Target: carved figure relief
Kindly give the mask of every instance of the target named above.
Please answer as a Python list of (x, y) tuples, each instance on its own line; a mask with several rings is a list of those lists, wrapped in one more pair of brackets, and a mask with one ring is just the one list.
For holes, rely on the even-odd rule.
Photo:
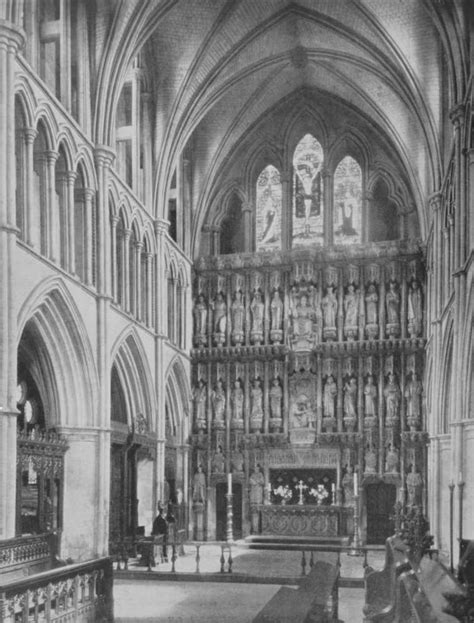
[(282, 400), (283, 392), (278, 378), (274, 378), (272, 382), (272, 386), (269, 393), (270, 401), (270, 410), (271, 418), (276, 419), (281, 419), (281, 414)]
[(215, 300), (213, 304), (213, 319), (214, 341), (217, 346), (221, 346), (225, 343), (227, 320), (227, 306), (222, 293), (218, 292)]
[(279, 290), (275, 289), (271, 302), (270, 308), (271, 316), (271, 326), (270, 337), (271, 341), (275, 343), (279, 343), (282, 341), (283, 335), (282, 325), (283, 321), (283, 302), (281, 299)]
[(416, 372), (413, 372), (412, 377), (408, 383), (405, 390), (407, 422), (411, 431), (416, 431), (421, 421), (421, 406), (423, 389), (421, 381), (419, 381)]
[(414, 280), (410, 287), (408, 295), (408, 310), (407, 314), (408, 322), (408, 331), (411, 338), (416, 337), (421, 335), (422, 331), (422, 318), (423, 314), (422, 301), (422, 294), (418, 281)]
[(333, 376), (329, 375), (326, 381), (324, 389), (323, 404), (323, 412), (325, 418), (335, 418), (335, 401), (337, 394), (337, 386)]
[(235, 473), (243, 473), (244, 469), (244, 458), (242, 453), (240, 450), (236, 450), (232, 455), (232, 472)]
[(263, 394), (259, 380), (255, 379), (252, 386), (251, 391), (251, 405), (250, 424), (252, 430), (256, 430), (261, 428), (263, 417)]
[(370, 284), (365, 297), (366, 305), (366, 331), (369, 339), (375, 339), (378, 332), (378, 301), (379, 299), (375, 284)]
[(206, 502), (206, 478), (201, 465), (198, 465), (197, 470), (194, 475), (193, 480), (193, 502), (202, 503)]
[(344, 496), (344, 506), (353, 506), (354, 502), (354, 470), (352, 465), (348, 465), (344, 475), (341, 482)]
[(323, 334), (326, 339), (331, 340), (336, 339), (336, 322), (338, 305), (337, 298), (332, 285), (327, 286), (327, 293), (322, 299), (323, 323), (324, 328), (323, 330)]
[(388, 379), (384, 389), (385, 404), (386, 410), (386, 424), (393, 427), (398, 422), (399, 414), (399, 407), (401, 394), (400, 389), (395, 379), (394, 373), (390, 372), (388, 376)]
[(264, 476), (261, 470), (260, 465), (256, 465), (255, 469), (252, 472), (249, 479), (250, 491), (250, 505), (258, 505), (263, 504), (264, 480)]
[(204, 297), (201, 293), (197, 298), (193, 311), (195, 344), (198, 346), (205, 346), (207, 343), (207, 324), (208, 310)]
[(214, 390), (211, 395), (211, 401), (213, 410), (214, 420), (214, 425), (218, 427), (224, 425), (224, 417), (225, 413), (226, 397), (224, 388), (221, 380), (218, 379)]
[(300, 394), (293, 404), (291, 413), (292, 415), (292, 420), (291, 420), (293, 428), (306, 428), (309, 426), (312, 419), (312, 412), (310, 402), (308, 396), (304, 394)]
[(311, 305), (312, 301), (309, 300), (305, 291), (300, 295), (296, 295), (296, 291), (293, 287), (292, 292), (291, 319), (291, 325), (293, 337), (293, 341), (297, 344), (309, 345), (314, 342), (314, 331), (313, 324), (316, 319), (315, 309)]
[(373, 444), (368, 444), (366, 448), (365, 455), (365, 473), (375, 473), (377, 468), (377, 454)]
[(373, 376), (369, 374), (366, 384), (364, 388), (364, 412), (365, 424), (369, 426), (375, 424), (377, 415), (376, 408), (377, 393), (377, 389), (373, 381)]
[(234, 294), (234, 299), (231, 306), (231, 312), (232, 326), (231, 336), (233, 344), (238, 345), (244, 342), (244, 328), (245, 308), (242, 299), (242, 292), (238, 290)]
[(235, 428), (239, 428), (243, 427), (243, 416), (244, 396), (244, 392), (241, 386), (241, 383), (239, 379), (237, 379), (234, 384), (231, 395), (232, 417), (232, 426)]
[(200, 380), (193, 390), (193, 396), (195, 419), (195, 424), (198, 429), (205, 429), (207, 425), (206, 402), (207, 402), (206, 389), (204, 382)]
[(214, 455), (212, 464), (214, 473), (218, 473), (219, 474), (224, 473), (225, 469), (225, 458), (222, 451), (222, 446), (219, 445)]
[(398, 473), (399, 457), (399, 453), (396, 447), (392, 444), (390, 444), (386, 456), (386, 460), (385, 471), (388, 473)]
[(344, 387), (344, 424), (349, 432), (353, 431), (357, 421), (357, 393), (358, 389), (357, 384), (357, 380), (353, 377), (351, 377)]
[(391, 281), (389, 285), (389, 289), (385, 296), (386, 302), (387, 324), (387, 333), (392, 336), (397, 336), (400, 332), (400, 297), (398, 291), (396, 282)]
[(251, 339), (252, 343), (259, 344), (263, 342), (264, 306), (262, 299), (262, 293), (256, 288), (250, 307), (252, 324), (251, 322)]
[(406, 479), (407, 491), (407, 502), (409, 506), (417, 506), (421, 505), (422, 501), (422, 493), (423, 483), (421, 474), (417, 471), (415, 462), (411, 466), (411, 471), (407, 475)]
[(359, 295), (353, 284), (348, 284), (347, 292), (344, 298), (344, 333), (347, 339), (351, 341), (356, 340), (358, 333), (359, 300)]

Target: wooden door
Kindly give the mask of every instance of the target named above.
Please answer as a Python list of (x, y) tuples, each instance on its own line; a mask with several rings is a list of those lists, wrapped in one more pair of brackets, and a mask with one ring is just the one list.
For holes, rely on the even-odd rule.
[(394, 507), (396, 500), (396, 486), (391, 484), (379, 483), (366, 486), (367, 516), (367, 544), (384, 544), (386, 539), (394, 534), (394, 525), (392, 517), (394, 512)]

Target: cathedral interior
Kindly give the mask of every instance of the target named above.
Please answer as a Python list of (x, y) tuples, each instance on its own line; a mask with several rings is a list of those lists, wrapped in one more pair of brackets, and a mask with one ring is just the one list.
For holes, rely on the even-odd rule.
[(0, 551), (0, 566), (13, 577), (10, 555), (21, 569), (52, 547), (58, 559), (84, 563), (135, 549), (137, 537), (150, 534), (158, 507), (172, 509), (182, 538), (197, 541), (239, 540), (258, 535), (285, 538), (316, 537), (336, 544), (382, 545), (395, 531), (396, 514), (417, 508), (427, 520), (439, 556), (458, 563), (458, 540), (474, 538), (474, 278), (474, 151), (473, 116), (474, 11), (470, 0), (107, 0), (0, 0), (0, 248), (1, 252), (0, 393)]

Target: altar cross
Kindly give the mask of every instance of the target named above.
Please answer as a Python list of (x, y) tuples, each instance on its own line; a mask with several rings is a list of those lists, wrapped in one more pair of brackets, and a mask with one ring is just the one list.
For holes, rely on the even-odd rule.
[(303, 491), (308, 488), (307, 485), (304, 484), (302, 480), (301, 479), (296, 487), (296, 488), (299, 492), (299, 498), (298, 503), (299, 505), (303, 505)]

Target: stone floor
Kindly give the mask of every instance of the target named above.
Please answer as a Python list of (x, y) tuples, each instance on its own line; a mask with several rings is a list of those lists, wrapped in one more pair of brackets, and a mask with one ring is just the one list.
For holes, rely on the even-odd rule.
[[(185, 556), (179, 556), (176, 562), (176, 576), (171, 576), (171, 562), (160, 563), (150, 572), (139, 566), (137, 561), (130, 561), (128, 572), (115, 573), (114, 587), (115, 621), (122, 623), (136, 622), (202, 623), (249, 623), (278, 590), (282, 584), (296, 583), (301, 576), (301, 554), (297, 552), (275, 551), (257, 551), (236, 545), (232, 547), (232, 574), (227, 573), (228, 552), (224, 551), (227, 572), (219, 576), (226, 583), (213, 581), (208, 574), (220, 574), (221, 546), (210, 544), (200, 546), (199, 573), (196, 573), (196, 548), (191, 544), (185, 544)], [(364, 592), (362, 588), (340, 588), (339, 619), (352, 623), (361, 623)], [(362, 578), (364, 557), (341, 555), (341, 577), (350, 579)], [(371, 553), (368, 562), (374, 568), (380, 569), (383, 565), (384, 551)], [(319, 553), (314, 558), (336, 563), (335, 554)], [(254, 578), (254, 583), (243, 582), (250, 576)]]

